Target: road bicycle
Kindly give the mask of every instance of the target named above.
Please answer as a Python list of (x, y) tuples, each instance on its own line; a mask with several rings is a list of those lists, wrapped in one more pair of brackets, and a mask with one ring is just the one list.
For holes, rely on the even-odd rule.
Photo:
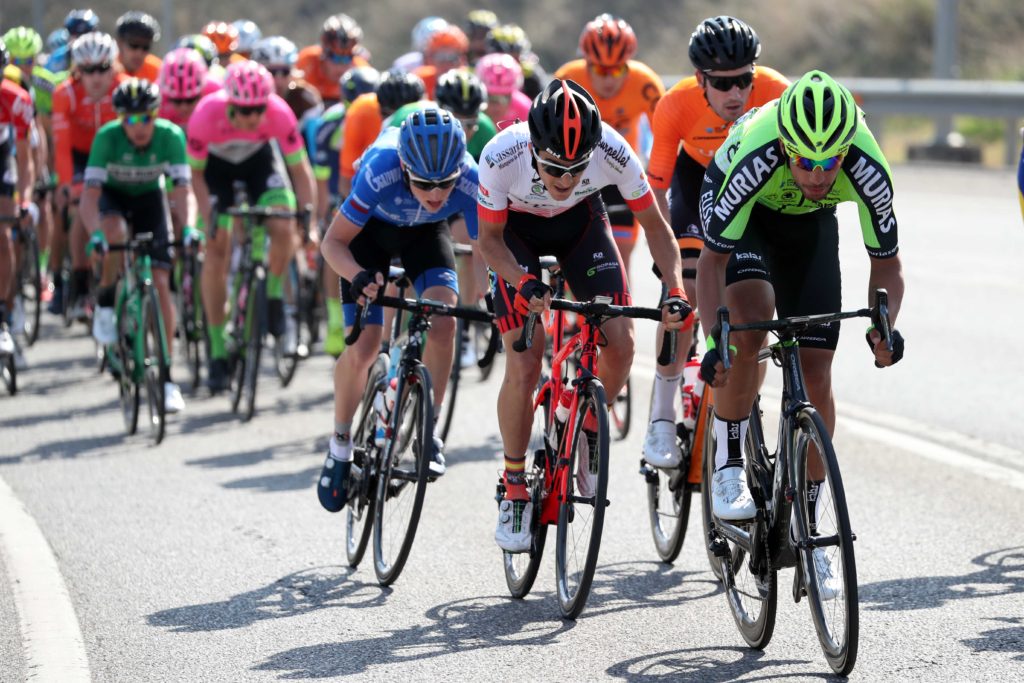
[(14, 292), (14, 304), (16, 316), (19, 324), (12, 326), (12, 332), (20, 334), (27, 346), (32, 346), (38, 338), (41, 317), (44, 279), (40, 263), (40, 253), (36, 227), (30, 219), (17, 216), (0, 216), (0, 224), (11, 224), (11, 242), (15, 251)]
[[(434, 401), (431, 377), (422, 360), (423, 345), (432, 315), (444, 315), (472, 321), (491, 322), (492, 315), (474, 308), (461, 308), (426, 299), (404, 299), (404, 293), (411, 285), (401, 268), (392, 267), (388, 278), (399, 287), (399, 297), (379, 297), (375, 304), (396, 309), (389, 336), (369, 371), (355, 425), (353, 440), (353, 463), (347, 488), (349, 497), (346, 506), (346, 554), (350, 566), (356, 567), (363, 558), (372, 529), (374, 554), (374, 570), (380, 585), (390, 585), (398, 578), (409, 556), (420, 516), (429, 476), (429, 465), (434, 456)], [(346, 345), (353, 345), (361, 335), (369, 305), (358, 308), (355, 323), (346, 339)], [(407, 327), (403, 320), (403, 312), (410, 313)]]
[(191, 244), (182, 247), (181, 259), (178, 263), (177, 272), (178, 279), (176, 292), (178, 335), (182, 355), (190, 374), (190, 387), (193, 392), (199, 389), (201, 382), (201, 370), (204, 358), (209, 358), (209, 345), (207, 331), (207, 323), (202, 298), (201, 284), (202, 280), (203, 254), (198, 244)]
[[(605, 388), (597, 376), (598, 348), (602, 343), (601, 324), (614, 317), (642, 318), (661, 321), (660, 309), (613, 305), (610, 297), (598, 297), (583, 303), (552, 297), (551, 311), (576, 313), (579, 331), (564, 339), (565, 316), (555, 314), (550, 375), (542, 374), (533, 402), (533, 422), (528, 453), (533, 459), (526, 472), (526, 484), (534, 510), (531, 520), (532, 547), (525, 553), (502, 552), (506, 582), (513, 598), (525, 598), (534, 584), (545, 546), (548, 525), (556, 525), (556, 586), (560, 612), (564, 618), (575, 619), (582, 611), (588, 598), (596, 568), (608, 498), (609, 424)], [(520, 352), (531, 346), (539, 315), (531, 312), (513, 350)], [(557, 419), (555, 406), (568, 405), (568, 417), (564, 423)], [(500, 504), (506, 490), (500, 480), (496, 497)]]
[[(731, 333), (752, 330), (772, 332), (778, 339), (759, 351), (759, 362), (770, 360), (784, 372), (776, 451), (769, 452), (765, 441), (759, 397), (754, 400), (744, 447), (747, 481), (757, 511), (753, 520), (732, 523), (712, 516), (710, 486), (714, 469), (715, 438), (711, 412), (706, 415), (702, 504), (709, 559), (723, 584), (731, 612), (744, 640), (752, 647), (763, 650), (773, 636), (777, 601), (777, 570), (796, 566), (792, 591), (795, 603), (807, 596), (814, 626), (826, 660), (835, 673), (846, 676), (854, 667), (858, 651), (859, 619), (854, 540), (838, 461), (824, 420), (808, 400), (799, 355), (797, 335), (811, 327), (857, 317), (870, 317), (891, 350), (892, 346), (886, 290), (878, 289), (874, 308), (831, 314), (799, 316), (769, 321), (730, 325), (727, 309), (719, 309), (720, 348), (728, 349)], [(815, 496), (809, 493), (808, 460), (819, 455), (826, 475)], [(821, 580), (826, 560), (835, 581)], [(731, 366), (726, 353), (724, 367)]]

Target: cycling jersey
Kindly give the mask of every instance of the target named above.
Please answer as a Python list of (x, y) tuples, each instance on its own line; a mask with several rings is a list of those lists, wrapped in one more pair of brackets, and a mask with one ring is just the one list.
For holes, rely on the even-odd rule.
[[(159, 111), (159, 117), (169, 121), (183, 128), (187, 127), (189, 117), (182, 114), (180, 109), (172, 105), (167, 97), (163, 97)], [(201, 91), (200, 97), (204, 97), (221, 89), (221, 83), (213, 79), (207, 78)]]
[(373, 216), (399, 227), (413, 227), (446, 219), (458, 212), (464, 212), (470, 236), (475, 240), (477, 233), (476, 201), (478, 176), (476, 164), (467, 152), (460, 167), (462, 173), (447, 201), (439, 212), (430, 212), (413, 196), (405, 181), (398, 154), (399, 130), (389, 127), (365, 153), (354, 181), (352, 192), (341, 206), (341, 212), (354, 224), (361, 227)]
[[(664, 95), (657, 106), (652, 122), (654, 139), (648, 169), (651, 185), (657, 189), (669, 189), (680, 145), (688, 155), (706, 167), (728, 134), (731, 123), (727, 122), (715, 113), (708, 104), (703, 89), (698, 85), (695, 75), (681, 80)], [(759, 107), (779, 97), (788, 84), (784, 76), (767, 67), (756, 66), (752, 90), (748, 102), (748, 108)]]
[(617, 187), (631, 210), (636, 213), (650, 206), (655, 201), (639, 159), (622, 136), (606, 123), (602, 123), (602, 139), (592, 153), (590, 162), (570, 197), (564, 200), (556, 200), (551, 197), (535, 169), (530, 147), (529, 125), (522, 121), (497, 134), (484, 149), (481, 161), (478, 199), (480, 219), (495, 223), (506, 223), (508, 209), (550, 217), (566, 211), (606, 186), (613, 185)]
[(4, 70), (4, 77), (28, 91), (33, 102), (37, 114), (48, 116), (52, 113), (52, 98), (54, 90), (67, 78), (67, 72), (54, 73), (39, 65), (33, 65), (30, 78), (25, 78), (24, 72), (18, 67), (13, 65), (8, 65)]
[[(304, 79), (310, 84), (317, 89), (325, 103), (332, 104), (340, 100), (340, 86), (337, 79), (328, 78), (323, 69), (322, 50), (321, 45), (313, 45), (302, 49), (299, 53), (295, 67), (302, 72)], [(350, 68), (361, 66), (369, 66), (369, 62), (363, 57), (355, 55)]]
[(188, 162), (193, 169), (204, 170), (209, 154), (232, 164), (240, 164), (257, 153), (271, 140), (275, 140), (280, 147), (286, 164), (293, 165), (300, 162), (305, 152), (294, 114), (283, 100), (275, 94), (271, 94), (268, 100), (267, 109), (256, 131), (244, 131), (237, 128), (230, 122), (228, 94), (222, 90), (200, 99), (188, 124)]
[(88, 97), (80, 80), (70, 79), (57, 88), (53, 96), (53, 130), (56, 170), (60, 184), (71, 184), (74, 180), (72, 152), (78, 152), (84, 156), (88, 156), (96, 131), (104, 124), (116, 118), (111, 99), (114, 90), (120, 82), (127, 78), (122, 74), (115, 74), (109, 89), (98, 101)]
[(518, 122), (527, 120), (532, 103), (532, 99), (522, 92), (517, 90), (512, 92), (508, 109), (505, 116), (495, 121), (495, 125), (499, 131), (504, 129)]
[(144, 61), (137, 71), (131, 72), (126, 69), (118, 57), (118, 69), (123, 72), (126, 76), (131, 77), (148, 80), (153, 83), (158, 83), (160, 71), (162, 66), (162, 59), (151, 53), (145, 55)]
[(153, 140), (144, 148), (138, 148), (129, 140), (120, 121), (112, 121), (104, 125), (97, 133), (88, 159), (84, 180), (86, 185), (91, 187), (106, 186), (126, 195), (139, 195), (161, 189), (161, 178), (166, 175), (176, 186), (190, 184), (191, 173), (185, 157), (185, 135), (178, 126), (158, 118), (154, 123)]
[(861, 113), (857, 131), (832, 188), (825, 199), (818, 201), (808, 200), (796, 185), (778, 138), (776, 100), (761, 108), (753, 110), (736, 121), (730, 134), (708, 167), (701, 193), (700, 208), (706, 246), (716, 252), (725, 253), (732, 251), (743, 235), (754, 206), (761, 205), (784, 215), (798, 215), (835, 207), (840, 202), (853, 201), (858, 204), (864, 244), (870, 256), (880, 258), (894, 257), (898, 251), (897, 224), (892, 205), (894, 194), (890, 169)]
[[(496, 135), (497, 130), (493, 122), (487, 114), (482, 111), (477, 115), (477, 127), (472, 137), (467, 140), (466, 145), (467, 152), (478, 162), (484, 146)], [(431, 100), (422, 100), (405, 105), (397, 110), (387, 121), (388, 125), (399, 128), (407, 116), (415, 111), (427, 108), (440, 106)]]
[(381, 130), (383, 118), (380, 112), (379, 104), (375, 93), (366, 93), (358, 97), (349, 104), (344, 130), (341, 150), (340, 173), (343, 178), (352, 178), (355, 174), (355, 163), (367, 148), (374, 142)]
[(12, 127), (17, 140), (26, 140), (33, 118), (33, 108), (31, 98), (26, 90), (3, 78), (0, 82), (0, 144), (8, 141)]
[(339, 172), (340, 152), (347, 104), (340, 102), (328, 108), (320, 117), (310, 121), (306, 128), (306, 144), (312, 160), (315, 179), (327, 181), (332, 205), (337, 202), (339, 190)]
[(628, 69), (624, 82), (618, 92), (610, 98), (599, 97), (595, 90), (590, 72), (584, 59), (576, 59), (562, 66), (555, 74), (555, 78), (572, 80), (583, 86), (594, 97), (603, 121), (607, 122), (626, 139), (634, 151), (639, 151), (640, 117), (645, 114), (652, 119), (659, 100), (665, 94), (665, 88), (659, 76), (649, 67), (641, 62), (631, 60), (627, 61)]

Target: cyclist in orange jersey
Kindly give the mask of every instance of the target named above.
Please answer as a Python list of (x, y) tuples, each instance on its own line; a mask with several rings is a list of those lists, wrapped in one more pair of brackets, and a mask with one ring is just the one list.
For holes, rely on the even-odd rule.
[[(669, 216), (681, 251), (684, 286), (691, 300), (696, 301), (696, 267), (703, 243), (698, 207), (700, 190), (705, 169), (728, 134), (733, 122), (744, 113), (779, 97), (789, 82), (777, 71), (755, 64), (762, 50), (757, 33), (745, 22), (730, 16), (720, 16), (702, 20), (690, 38), (689, 55), (696, 74), (678, 81), (658, 103), (652, 124), (654, 139), (648, 170), (648, 177), (662, 212)], [(674, 365), (656, 368), (651, 414), (643, 449), (643, 457), (654, 467), (676, 467), (682, 459), (676, 437), (676, 398), (686, 359), (685, 351), (677, 354)], [(680, 335), (677, 348), (688, 349), (693, 339), (688, 331)]]
[(362, 43), (363, 31), (350, 16), (343, 14), (338, 14), (327, 18), (322, 27), (319, 45), (308, 46), (300, 51), (294, 68), (303, 72), (305, 81), (317, 89), (326, 107), (340, 101), (339, 79), (349, 69), (355, 66), (368, 66), (367, 52)]
[(457, 26), (450, 24), (431, 34), (427, 41), (423, 54), (424, 64), (413, 71), (423, 80), (426, 90), (427, 99), (434, 99), (434, 92), (438, 76), (449, 70), (467, 66), (468, 60), (469, 41), (464, 32)]
[(230, 62), (231, 58), (238, 46), (238, 30), (232, 25), (223, 21), (211, 21), (202, 30), (201, 34), (211, 40), (217, 49), (219, 62), (222, 65), (226, 67)]
[(155, 84), (158, 80), (163, 61), (151, 52), (153, 43), (160, 39), (160, 27), (156, 20), (147, 13), (136, 11), (129, 11), (118, 18), (115, 32), (118, 48), (118, 64), (125, 75), (148, 80)]
[[(584, 57), (563, 65), (555, 74), (556, 78), (573, 80), (580, 84), (592, 94), (599, 108), (603, 121), (609, 124), (626, 139), (634, 151), (639, 151), (640, 117), (645, 115), (652, 119), (657, 103), (665, 91), (660, 77), (644, 63), (632, 59), (637, 50), (637, 40), (633, 29), (624, 19), (607, 14), (601, 14), (584, 26), (578, 46)], [(602, 193), (615, 239), (628, 275), (631, 252), (636, 240), (639, 224), (614, 185), (609, 185)]]

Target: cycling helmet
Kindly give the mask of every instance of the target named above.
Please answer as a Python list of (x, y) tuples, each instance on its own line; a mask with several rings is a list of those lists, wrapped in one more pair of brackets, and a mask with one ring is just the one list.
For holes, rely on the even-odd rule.
[(606, 67), (616, 67), (624, 64), (637, 53), (637, 39), (632, 27), (623, 19), (604, 12), (585, 25), (580, 37), (579, 50), (587, 62), (594, 65)]
[(363, 32), (359, 25), (348, 15), (340, 13), (327, 18), (322, 27), (320, 41), (323, 49), (337, 54), (348, 55), (354, 54), (363, 37)]
[(64, 21), (64, 27), (69, 33), (71, 37), (77, 37), (90, 32), (96, 31), (99, 25), (99, 18), (93, 10), (89, 9), (73, 9), (67, 15)]
[(214, 21), (207, 24), (203, 29), (202, 34), (211, 40), (214, 44), (219, 54), (225, 54), (234, 52), (238, 46), (238, 30), (233, 26), (225, 22), (220, 22)]
[(9, 30), (2, 37), (10, 57), (22, 59), (33, 58), (42, 51), (43, 43), (41, 36), (30, 27), (20, 26)]
[(707, 19), (700, 23), (690, 38), (689, 49), (689, 58), (695, 68), (701, 71), (724, 70), (736, 69), (753, 64), (759, 58), (761, 47), (758, 36), (748, 24), (734, 17), (723, 15)]
[(120, 114), (157, 111), (160, 107), (161, 99), (160, 87), (146, 79), (129, 78), (118, 85), (112, 96), (113, 109)]
[(487, 91), (479, 78), (471, 71), (467, 69), (452, 69), (442, 74), (438, 79), (435, 91), (435, 100), (443, 108), (453, 113), (457, 116), (466, 118), (477, 116), (484, 107), (487, 97)]
[(114, 39), (108, 34), (100, 32), (91, 32), (78, 37), (74, 41), (71, 46), (72, 63), (76, 66), (85, 66), (107, 64), (112, 65), (118, 55), (118, 48)]
[(498, 19), (496, 15), (493, 11), (482, 9), (478, 9), (469, 11), (466, 18), (466, 33), (471, 37), (485, 37), (487, 32), (499, 25)]
[(116, 33), (117, 38), (124, 40), (131, 38), (141, 38), (151, 42), (160, 40), (160, 27), (157, 21), (150, 15), (144, 12), (136, 11), (128, 11), (117, 20)]
[(200, 96), (207, 77), (207, 66), (205, 61), (198, 51), (185, 47), (180, 47), (173, 50), (165, 56), (161, 68), (159, 79), (159, 84), (162, 92), (170, 99), (188, 99)]
[(380, 73), (371, 66), (362, 66), (348, 69), (339, 80), (340, 89), (343, 99), (350, 104), (358, 95), (374, 92), (380, 79)]
[(262, 38), (262, 33), (257, 24), (250, 20), (240, 19), (232, 23), (238, 34), (238, 44), (236, 48), (236, 52), (248, 54), (252, 52), (255, 46)]
[(267, 67), (276, 66), (294, 66), (298, 57), (298, 49), (292, 41), (282, 36), (274, 36), (258, 40), (252, 49), (251, 59)]
[(849, 90), (822, 71), (812, 70), (804, 75), (784, 91), (777, 104), (777, 117), (779, 133), (787, 154), (819, 160), (846, 154), (857, 131), (859, 112), (853, 96)]
[(538, 150), (546, 151), (565, 161), (578, 161), (588, 156), (601, 140), (602, 132), (600, 113), (593, 98), (582, 86), (571, 80), (553, 79), (533, 101), (528, 117), (528, 123), (532, 145)]
[(441, 52), (452, 52), (462, 54), (468, 52), (469, 46), (469, 42), (464, 32), (457, 26), (450, 24), (445, 27), (434, 32), (428, 39), (424, 51), (425, 54), (435, 54)]
[(400, 69), (391, 69), (383, 73), (375, 90), (381, 111), (385, 113), (391, 113), (398, 110), (402, 106), (422, 99), (425, 93), (425, 85), (418, 75)]
[(412, 112), (400, 126), (398, 153), (403, 165), (411, 174), (424, 179), (437, 180), (449, 178), (459, 170), (466, 150), (465, 133), (456, 119), (448, 112), (433, 107)]
[(175, 47), (180, 47), (190, 48), (198, 52), (203, 58), (208, 68), (217, 61), (219, 56), (216, 45), (207, 36), (200, 34), (192, 34), (181, 37)]
[(223, 86), (228, 96), (229, 104), (243, 106), (255, 106), (266, 105), (274, 88), (272, 77), (265, 67), (251, 60), (245, 60), (232, 63), (227, 67)]
[(426, 48), (429, 39), (432, 34), (448, 26), (448, 22), (442, 18), (437, 16), (431, 16), (420, 20), (414, 27), (412, 31), (412, 45), (415, 51), (419, 52), (423, 52)]
[(47, 50), (51, 54), (59, 49), (67, 46), (70, 40), (70, 35), (66, 28), (60, 28), (53, 31), (47, 36), (45, 45)]
[(493, 28), (488, 34), (487, 39), (488, 51), (493, 52), (509, 53), (517, 56), (530, 51), (531, 45), (524, 30), (516, 24), (506, 24)]
[(510, 95), (516, 91), (521, 90), (523, 83), (522, 67), (516, 58), (506, 53), (492, 53), (483, 56), (476, 64), (476, 72), (489, 94), (496, 95)]

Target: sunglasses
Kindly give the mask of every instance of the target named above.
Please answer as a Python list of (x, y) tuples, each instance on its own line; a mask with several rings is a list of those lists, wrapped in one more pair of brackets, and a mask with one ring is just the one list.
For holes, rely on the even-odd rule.
[(456, 117), (459, 122), (464, 130), (467, 131), (472, 130), (478, 127), (478, 118), (475, 117), (471, 118), (464, 118)]
[(11, 63), (16, 66), (31, 66), (34, 64), (35, 58), (34, 56), (21, 58), (22, 57), (15, 57), (11, 56)]
[(431, 55), (431, 59), (435, 62), (448, 63), (456, 63), (461, 61), (463, 57), (463, 53), (449, 51), (435, 52)]
[(144, 125), (153, 122), (156, 118), (156, 113), (152, 112), (145, 113), (127, 114), (120, 117), (122, 122), (128, 125)]
[(272, 68), (268, 68), (269, 73), (274, 77), (286, 77), (291, 75), (292, 69), (289, 67), (276, 67)]
[(266, 105), (253, 105), (249, 106), (234, 106), (233, 111), (236, 115), (243, 116), (262, 115), (267, 109)]
[(742, 90), (751, 86), (754, 76), (753, 71), (736, 76), (715, 76), (705, 73), (704, 77), (708, 85), (717, 90), (724, 92), (730, 91), (733, 87), (737, 87)]
[(110, 71), (112, 67), (108, 62), (103, 64), (84, 66), (78, 66), (79, 70), (84, 74), (89, 74), (104, 73)]
[(605, 66), (593, 64), (589, 64), (589, 67), (593, 70), (596, 75), (604, 77), (622, 77), (627, 71), (629, 67), (625, 64), (614, 66)]
[(349, 54), (342, 54), (331, 52), (324, 53), (326, 58), (333, 63), (338, 64), (350, 64), (353, 60), (353, 55)]
[(790, 155), (789, 159), (790, 163), (804, 171), (811, 172), (816, 168), (820, 168), (826, 172), (833, 170), (842, 163), (844, 156), (840, 155), (835, 156), (822, 160), (816, 160), (796, 155)]
[(456, 184), (461, 174), (461, 170), (450, 176), (440, 180), (431, 180), (422, 178), (415, 176), (407, 171), (406, 173), (410, 183), (414, 187), (420, 190), (429, 191), (436, 189), (446, 190), (451, 188)]
[(193, 97), (187, 98), (172, 98), (168, 97), (167, 100), (172, 106), (181, 106), (192, 105), (196, 103), (201, 98), (198, 95)]
[(535, 150), (531, 148), (531, 152), (539, 168), (552, 177), (559, 178), (566, 174), (575, 177), (581, 175), (586, 169), (589, 164), (591, 159), (589, 155), (583, 160), (570, 166), (565, 166), (542, 159)]
[(149, 52), (151, 48), (151, 43), (133, 43), (129, 42), (125, 43), (126, 47), (132, 50), (140, 51)]

